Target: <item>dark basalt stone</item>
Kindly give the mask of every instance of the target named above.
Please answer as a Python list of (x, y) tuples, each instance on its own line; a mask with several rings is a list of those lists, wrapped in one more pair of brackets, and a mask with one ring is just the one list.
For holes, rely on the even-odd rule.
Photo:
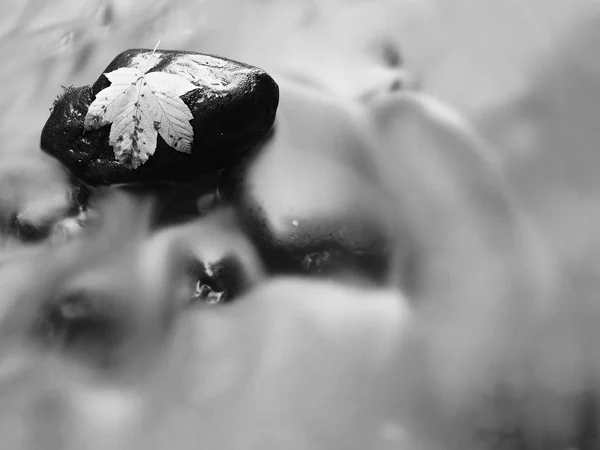
[[(68, 88), (56, 101), (41, 136), (41, 149), (60, 160), (76, 177), (91, 185), (146, 182), (177, 182), (193, 180), (230, 165), (255, 145), (272, 128), (279, 99), (279, 88), (273, 79), (261, 69), (219, 57), (184, 51), (157, 50), (152, 57), (149, 72), (160, 71), (183, 76), (199, 88), (180, 96), (195, 118), (191, 121), (194, 131), (194, 140), (191, 156), (172, 149), (159, 135), (155, 152), (147, 162), (135, 170), (129, 169), (115, 159), (113, 149), (108, 142), (110, 124), (97, 130), (84, 132), (84, 119), (89, 106), (99, 92), (111, 84), (104, 74), (91, 86)], [(152, 51), (147, 49), (132, 49), (119, 54), (103, 72), (110, 72), (122, 67), (135, 67), (144, 72)]]

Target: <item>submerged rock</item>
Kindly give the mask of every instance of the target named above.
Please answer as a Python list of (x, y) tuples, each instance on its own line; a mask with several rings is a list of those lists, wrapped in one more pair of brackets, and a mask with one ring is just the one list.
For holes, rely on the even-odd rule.
[(358, 277), (377, 283), (385, 284), (390, 274), (396, 241), (393, 216), (369, 159), (374, 143), (368, 138), (368, 129), (358, 116), (337, 101), (330, 101), (312, 91), (283, 84), (277, 125), (266, 142), (256, 151), (250, 152), (235, 166), (223, 171), (219, 186), (219, 194), (223, 199), (234, 203), (245, 229), (260, 252), (267, 270), (271, 273), (297, 274), (354, 278)]
[(251, 172), (233, 198), (244, 228), (257, 248), (268, 271), (275, 274), (302, 274), (316, 276), (338, 276), (354, 278), (358, 276), (376, 283), (386, 284), (391, 270), (394, 250), (394, 238), (389, 215), (380, 201), (378, 190), (346, 168), (338, 168), (326, 161), (313, 161), (319, 164), (316, 176), (302, 177), (298, 172), (287, 172), (286, 180), (276, 176), (271, 182), (259, 172), (275, 170), (275, 166), (266, 161), (259, 163), (264, 165)]
[(92, 86), (69, 88), (56, 101), (41, 136), (41, 149), (60, 160), (76, 177), (91, 185), (148, 182), (181, 182), (200, 178), (205, 174), (227, 167), (238, 160), (240, 156), (255, 146), (272, 127), (279, 100), (279, 89), (274, 80), (261, 69), (219, 57), (190, 52), (162, 50), (132, 49), (119, 54), (103, 72), (108, 73), (120, 68), (136, 68), (143, 72), (148, 65), (148, 72), (163, 72), (181, 76), (199, 88), (188, 92), (180, 97), (194, 115), (191, 123), (194, 133), (191, 154), (180, 153), (171, 147), (158, 135), (156, 151), (146, 162), (134, 170), (117, 160), (109, 143), (110, 123), (96, 130), (84, 131), (84, 119), (89, 107), (99, 92), (111, 85), (104, 73)]

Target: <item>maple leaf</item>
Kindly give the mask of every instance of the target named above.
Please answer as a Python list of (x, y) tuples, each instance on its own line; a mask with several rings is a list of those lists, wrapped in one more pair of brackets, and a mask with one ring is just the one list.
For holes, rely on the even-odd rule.
[(179, 75), (160, 72), (143, 73), (137, 68), (120, 68), (104, 74), (112, 84), (98, 93), (89, 108), (84, 121), (84, 130), (95, 130), (112, 122), (109, 138), (109, 143), (114, 149), (115, 158), (128, 167), (135, 169), (146, 162), (156, 149), (158, 132), (166, 143), (179, 152), (190, 154), (193, 140), (193, 129), (189, 121), (194, 118), (187, 105), (178, 97), (198, 87)]

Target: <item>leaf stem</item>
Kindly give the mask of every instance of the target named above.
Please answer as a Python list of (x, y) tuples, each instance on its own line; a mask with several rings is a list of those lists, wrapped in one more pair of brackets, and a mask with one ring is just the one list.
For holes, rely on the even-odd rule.
[(147, 64), (143, 73), (146, 74), (149, 68), (151, 60), (152, 62), (152, 57), (153, 57), (160, 43), (160, 41), (159, 39), (153, 50), (148, 60)]

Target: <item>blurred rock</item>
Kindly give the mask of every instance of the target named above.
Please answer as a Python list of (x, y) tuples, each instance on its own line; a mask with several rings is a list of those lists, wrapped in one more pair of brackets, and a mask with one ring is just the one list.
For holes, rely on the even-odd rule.
[(52, 224), (72, 213), (80, 195), (80, 190), (76, 183), (71, 184), (58, 163), (45, 155), (39, 155), (35, 157), (23, 157), (5, 158), (0, 161), (0, 234), (15, 237), (22, 241), (35, 241), (45, 238)]
[(219, 187), (219, 196), (236, 204), (243, 225), (260, 252), (268, 271), (272, 273), (291, 273), (324, 276), (362, 277), (381, 284), (386, 281), (390, 271), (395, 238), (391, 216), (385, 207), (385, 195), (372, 170), (369, 158), (373, 151), (367, 126), (356, 111), (347, 105), (328, 98), (311, 87), (284, 83), (282, 87), (282, 96), (277, 125), (273, 133), (257, 152), (253, 152), (238, 165), (224, 171)]
[[(251, 174), (243, 186), (248, 192), (242, 192), (233, 200), (237, 205), (245, 228), (258, 248), (269, 271), (273, 273), (303, 274), (325, 276), (352, 276), (360, 274), (373, 281), (384, 282), (389, 272), (394, 238), (383, 207), (378, 201), (379, 192), (363, 180), (357, 179), (351, 170), (337, 169), (332, 165), (312, 160), (321, 165), (316, 171), (322, 178), (305, 181), (294, 174), (289, 177), (290, 185), (282, 188), (296, 191), (291, 195), (279, 192), (273, 195), (267, 193), (275, 188), (276, 184), (261, 176)], [(275, 170), (276, 165), (265, 161), (264, 170)]]
[(88, 188), (76, 180), (72, 180), (71, 185), (66, 187), (54, 204), (53, 199), (43, 195), (28, 208), (21, 211), (15, 216), (13, 224), (14, 232), (22, 241), (29, 242), (41, 241), (54, 234), (56, 227), (63, 222), (70, 220), (70, 217), (80, 213), (83, 205), (88, 199), (90, 192)]
[[(129, 169), (115, 159), (112, 147), (108, 143), (110, 126), (105, 126), (97, 130), (84, 132), (84, 119), (88, 108), (98, 93), (111, 84), (103, 74), (92, 86), (69, 88), (56, 101), (41, 136), (41, 149), (57, 158), (74, 174), (90, 185), (139, 182), (178, 182), (196, 179), (207, 173), (226, 167), (236, 161), (240, 155), (252, 148), (272, 126), (278, 103), (278, 86), (270, 76), (260, 69), (241, 63), (218, 57), (183, 51), (158, 50), (152, 57), (154, 63), (148, 71), (159, 71), (181, 75), (199, 87), (180, 97), (193, 113), (194, 141), (191, 156), (172, 149), (159, 135), (155, 153), (146, 163), (134, 170)], [(105, 73), (124, 67), (134, 67), (144, 71), (152, 50), (134, 49), (121, 53), (104, 69)]]

